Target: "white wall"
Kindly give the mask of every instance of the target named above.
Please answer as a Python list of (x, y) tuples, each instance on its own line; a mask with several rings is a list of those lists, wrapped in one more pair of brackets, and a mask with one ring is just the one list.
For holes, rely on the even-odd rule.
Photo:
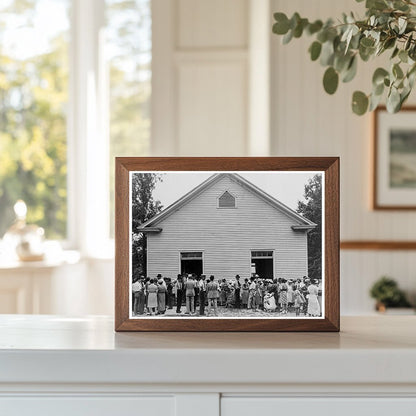
[[(324, 93), (321, 80), (325, 69), (310, 61), (307, 51), (311, 38), (294, 39), (289, 45), (281, 45), (279, 37), (271, 34), (272, 12), (283, 11), (290, 14), (294, 11), (311, 18), (337, 17), (344, 11), (361, 9), (363, 5), (348, 0), (153, 0), (153, 48), (152, 151), (154, 155), (207, 156), (275, 155), (284, 156), (312, 156), (333, 155), (341, 157), (341, 240), (416, 240), (416, 212), (373, 212), (370, 207), (371, 183), (371, 116), (356, 117), (350, 110), (351, 93), (356, 89), (369, 90), (372, 71), (376, 64), (359, 64), (359, 77), (351, 83), (342, 85), (332, 98)], [(346, 314), (371, 313), (373, 303), (367, 294), (371, 283), (384, 273), (396, 278), (404, 289), (416, 296), (416, 257), (414, 252), (358, 251), (341, 251), (341, 313)], [(114, 303), (114, 265), (112, 261), (92, 260), (82, 264), (86, 280), (80, 284), (81, 274), (72, 277), (69, 270), (57, 284), (71, 293), (72, 302), (58, 301), (56, 307), (59, 313), (84, 314), (112, 314)]]
[[(269, 0), (153, 0), (153, 4), (152, 121), (152, 155), (211, 156), (241, 156), (258, 151), (260, 143), (253, 149), (251, 132), (256, 131), (257, 139), (261, 139), (261, 149), (268, 149), (268, 88), (255, 88), (267, 84), (269, 32), (267, 28), (269, 19)], [(263, 25), (253, 33), (249, 30), (254, 8), (261, 11), (256, 18), (256, 22), (263, 21)], [(249, 70), (254, 58), (259, 72)], [(256, 113), (252, 107), (251, 103), (256, 103)], [(253, 45), (255, 39), (264, 41)]]

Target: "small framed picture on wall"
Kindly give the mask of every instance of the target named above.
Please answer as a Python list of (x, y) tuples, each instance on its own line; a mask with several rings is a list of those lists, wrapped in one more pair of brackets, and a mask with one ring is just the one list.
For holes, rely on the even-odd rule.
[(120, 331), (339, 331), (339, 159), (335, 157), (311, 158), (277, 158), (116, 158), (116, 269), (115, 330)]
[(377, 210), (416, 210), (416, 107), (404, 107), (399, 113), (393, 114), (388, 113), (385, 107), (380, 107), (374, 111), (374, 124), (373, 163), (374, 167), (373, 180), (373, 208)]

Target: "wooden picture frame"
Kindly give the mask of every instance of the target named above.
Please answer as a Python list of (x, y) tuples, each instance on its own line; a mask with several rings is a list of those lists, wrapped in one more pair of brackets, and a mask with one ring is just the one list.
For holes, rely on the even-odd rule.
[[(243, 157), (239, 158), (225, 157), (117, 157), (116, 162), (115, 209), (115, 331), (122, 331), (291, 331), (339, 331), (339, 319), (340, 315), (339, 302), (340, 298), (339, 263), (339, 158), (335, 157)], [(275, 319), (267, 317), (236, 318), (194, 317), (189, 318), (163, 317), (153, 317), (139, 318), (131, 316), (131, 286), (130, 273), (131, 263), (130, 259), (131, 213), (130, 178), (135, 172), (166, 172), (170, 174), (178, 171), (190, 173), (199, 172), (215, 172), (220, 176), (229, 172), (238, 176), (238, 172), (252, 174), (260, 172), (265, 174), (292, 173), (322, 173), (324, 188), (322, 200), (322, 240), (323, 296), (322, 315), (316, 318), (291, 318)], [(158, 231), (154, 226), (152, 231)], [(299, 230), (303, 227), (298, 225)]]
[[(416, 161), (416, 123), (414, 122), (416, 114), (416, 106), (409, 106), (402, 108), (400, 112), (395, 114), (391, 114), (387, 112), (386, 107), (380, 106), (373, 113), (373, 182), (372, 205), (374, 210), (399, 210), (403, 211), (416, 209), (416, 170), (412, 171), (408, 171), (408, 165), (413, 165), (412, 160), (407, 160), (411, 155), (405, 150), (400, 151), (394, 150), (392, 140), (398, 140), (409, 141)], [(414, 137), (405, 137), (410, 134)], [(403, 138), (399, 136), (402, 132)], [(399, 155), (403, 155), (402, 160)]]

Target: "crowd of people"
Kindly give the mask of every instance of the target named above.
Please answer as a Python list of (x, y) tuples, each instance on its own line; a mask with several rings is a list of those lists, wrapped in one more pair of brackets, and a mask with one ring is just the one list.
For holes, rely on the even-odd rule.
[(185, 315), (218, 316), (219, 307), (237, 309), (248, 309), (255, 312), (265, 311), (283, 316), (287, 315), (317, 317), (321, 316), (321, 308), (320, 299), (321, 295), (320, 282), (316, 279), (311, 279), (306, 276), (296, 279), (276, 278), (272, 279), (260, 278), (257, 274), (243, 280), (238, 274), (233, 280), (217, 279), (212, 275), (208, 278), (204, 275), (198, 276), (194, 274), (178, 275), (175, 281), (160, 274), (155, 278), (141, 276), (134, 279), (132, 285), (132, 308), (134, 316), (147, 315), (164, 315), (168, 309), (176, 309), (176, 314), (182, 314), (183, 307), (185, 307)]

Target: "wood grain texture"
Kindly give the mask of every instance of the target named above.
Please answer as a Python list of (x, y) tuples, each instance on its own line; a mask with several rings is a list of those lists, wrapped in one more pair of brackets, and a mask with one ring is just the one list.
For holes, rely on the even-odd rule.
[[(278, 331), (339, 331), (339, 157), (316, 157), (312, 158), (302, 157), (216, 158), (149, 157), (145, 158), (116, 158), (116, 216), (115, 225), (116, 251), (115, 274), (115, 331), (240, 331), (244, 332), (259, 331), (269, 332)], [(204, 318), (158, 319), (151, 318), (139, 319), (129, 319), (129, 172), (134, 171), (205, 171), (325, 171), (325, 319), (208, 319)]]
[[(379, 113), (382, 111), (387, 111), (385, 106), (379, 106), (373, 113), (372, 117), (373, 135), (373, 152), (372, 156), (373, 166), (373, 172), (372, 179), (373, 191), (372, 195), (373, 209), (376, 210), (405, 211), (409, 211), (416, 210), (416, 205), (411, 206), (393, 205), (380, 205), (378, 201), (378, 192), (377, 179), (379, 174), (378, 157), (378, 132), (379, 134), (378, 121)], [(416, 106), (406, 106), (401, 109), (401, 112), (416, 112)]]

